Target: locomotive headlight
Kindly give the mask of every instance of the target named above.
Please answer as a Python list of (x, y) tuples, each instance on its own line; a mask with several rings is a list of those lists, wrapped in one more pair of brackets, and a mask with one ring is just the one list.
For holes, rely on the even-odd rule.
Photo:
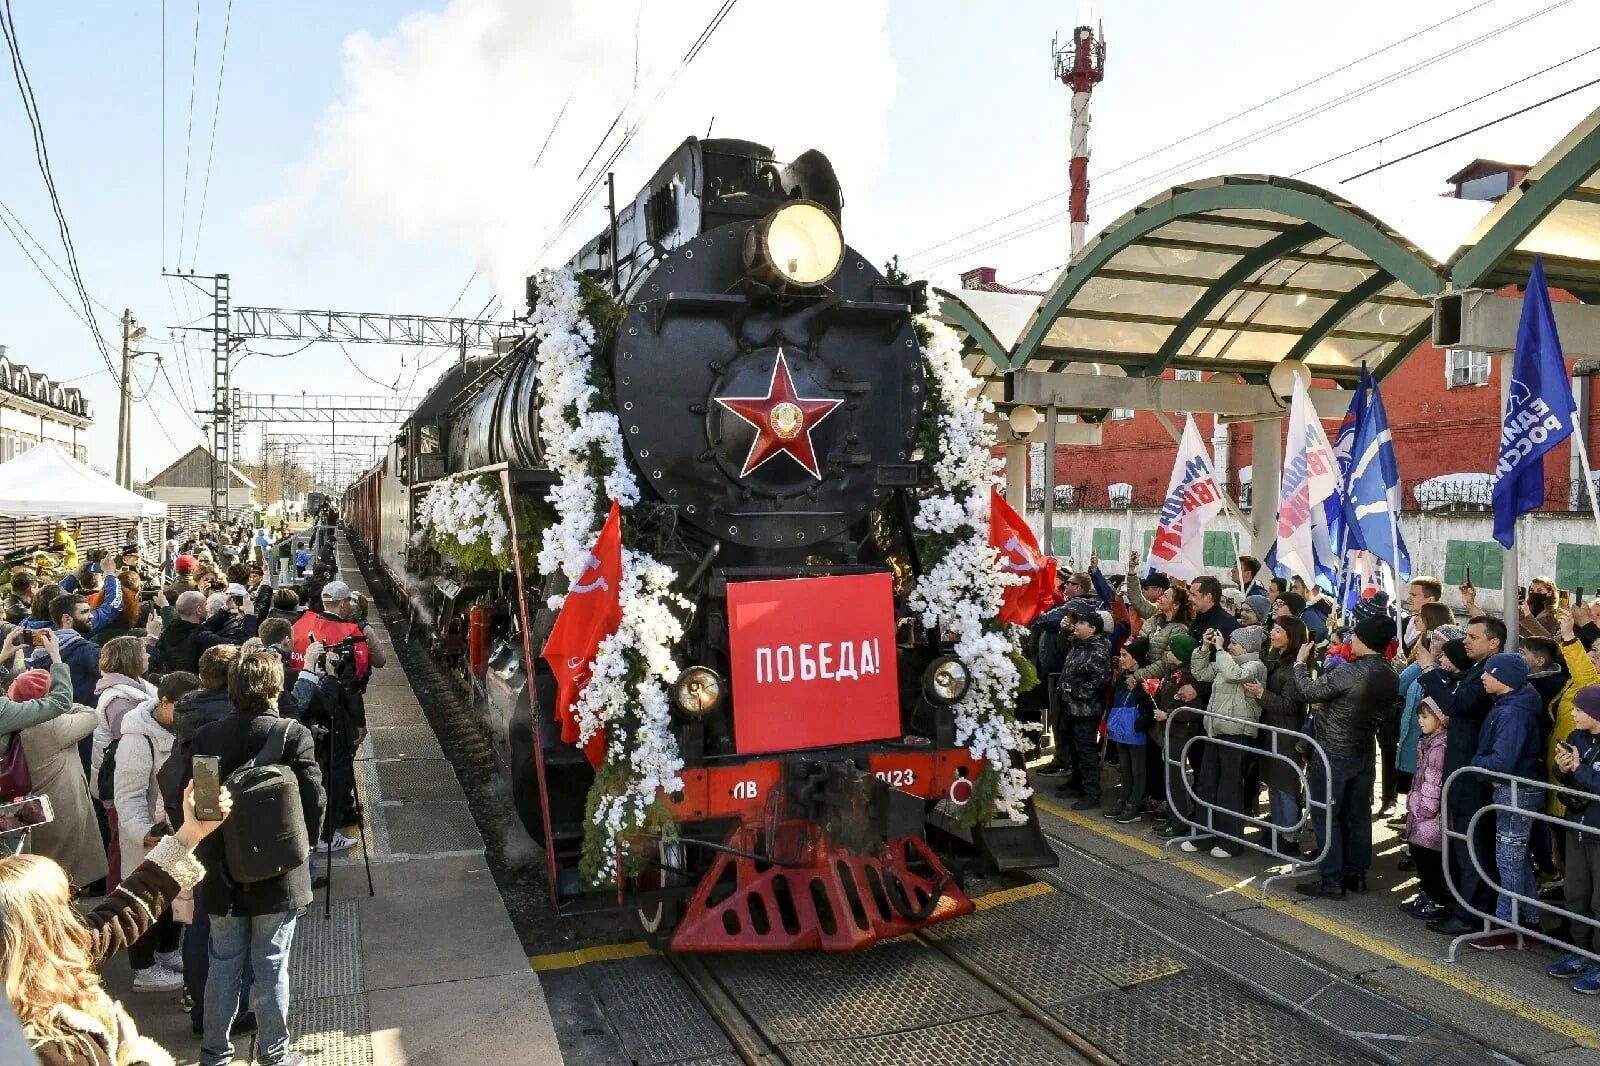
[(680, 710), (691, 717), (697, 718), (706, 715), (716, 707), (721, 697), (721, 679), (714, 670), (696, 665), (682, 672), (672, 688), (672, 697), (675, 704)]
[(966, 694), (970, 681), (970, 675), (966, 666), (955, 655), (945, 655), (936, 659), (928, 666), (923, 677), (923, 687), (926, 695), (933, 702), (940, 705), (950, 705), (956, 703)]
[(844, 247), (839, 223), (827, 209), (811, 201), (797, 200), (779, 208), (748, 231), (744, 250), (745, 268), (762, 280), (797, 287), (812, 287), (824, 284), (836, 274), (842, 263)]

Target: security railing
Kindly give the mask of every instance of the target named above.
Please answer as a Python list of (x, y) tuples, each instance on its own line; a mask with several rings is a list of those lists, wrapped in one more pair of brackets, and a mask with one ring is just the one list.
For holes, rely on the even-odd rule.
[[(1168, 783), (1180, 780), (1196, 814), (1193, 818), (1186, 816), (1177, 804), (1171, 804), (1171, 816), (1197, 831), (1167, 840), (1164, 847), (1212, 837), (1261, 853), (1290, 867), (1263, 879), (1259, 887), (1260, 897), (1265, 900), (1269, 886), (1279, 879), (1299, 876), (1315, 870), (1327, 855), (1332, 842), (1332, 807), (1325, 785), (1333, 779), (1327, 753), (1317, 741), (1301, 731), (1255, 722), (1257, 731), (1271, 735), (1272, 743), (1264, 748), (1240, 739), (1210, 735), (1203, 729), (1207, 719), (1238, 722), (1236, 718), (1197, 708), (1179, 707), (1168, 714), (1164, 736), (1163, 757)], [(1289, 766), (1296, 775), (1302, 802), (1300, 822), (1290, 828), (1280, 827), (1270, 820), (1221, 806), (1199, 796), (1186, 772), (1190, 750), (1197, 744), (1237, 749), (1253, 757), (1274, 759)], [(1312, 822), (1314, 811), (1322, 822), (1317, 852), (1310, 857), (1282, 850), (1282, 836), (1296, 836)], [(1321, 764), (1324, 796), (1315, 796), (1308, 774), (1294, 753), (1302, 743)], [(1245, 837), (1242, 827), (1238, 834), (1226, 833), (1216, 826), (1218, 813), (1263, 830), (1266, 843)], [(1199, 717), (1202, 731), (1186, 740), (1175, 753), (1173, 724), (1185, 720), (1179, 716)], [(1255, 797), (1246, 797), (1246, 804), (1253, 809)]]
[[(1560, 939), (1538, 928), (1524, 926), (1525, 907), (1585, 924), (1600, 936), (1600, 917), (1579, 914), (1550, 902), (1510, 890), (1488, 874), (1472, 844), (1473, 836), (1481, 819), (1503, 811), (1571, 830), (1576, 826), (1570, 819), (1550, 814), (1545, 809), (1549, 792), (1600, 804), (1600, 795), (1569, 787), (1467, 765), (1451, 773), (1444, 783), (1441, 806), (1443, 871), (1451, 893), (1462, 910), (1489, 923), (1485, 929), (1456, 936), (1451, 942), (1447, 956), (1452, 963), (1461, 944), (1508, 932), (1545, 943), (1565, 952), (1577, 954), (1600, 964), (1600, 954)], [(1452, 872), (1450, 842), (1461, 841), (1467, 857), (1481, 881), (1495, 890), (1497, 896), (1511, 900), (1510, 925), (1493, 913), (1481, 910), (1464, 896)], [(1466, 777), (1475, 777), (1509, 785), (1508, 803), (1491, 802), (1474, 810), (1462, 832), (1452, 829), (1449, 800), (1457, 781)], [(1538, 796), (1540, 810), (1518, 807), (1518, 798), (1530, 793)]]

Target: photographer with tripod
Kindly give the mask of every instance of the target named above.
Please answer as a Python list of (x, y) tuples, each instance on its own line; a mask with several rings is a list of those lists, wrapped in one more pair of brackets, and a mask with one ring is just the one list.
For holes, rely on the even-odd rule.
[(387, 663), (382, 649), (371, 638), (371, 630), (362, 612), (355, 607), (349, 585), (338, 580), (326, 582), (321, 591), (321, 610), (306, 610), (293, 625), (293, 649), (288, 664), (297, 670), (307, 666), (306, 651), (314, 643), (326, 648), (325, 672), (337, 681), (339, 696), (330, 715), (328, 732), (319, 742), (326, 745), (324, 762), (328, 767), (328, 816), (323, 828), (323, 845), (331, 850), (344, 850), (358, 843), (341, 830), (350, 823), (354, 797), (353, 760), (367, 733), (363, 696), (372, 671)]

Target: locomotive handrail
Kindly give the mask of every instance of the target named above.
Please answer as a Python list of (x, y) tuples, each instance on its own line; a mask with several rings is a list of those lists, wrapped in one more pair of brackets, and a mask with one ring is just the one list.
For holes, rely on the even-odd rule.
[[(1600, 935), (1600, 917), (1583, 915), (1547, 901), (1509, 890), (1488, 874), (1471, 842), (1479, 822), (1487, 813), (1504, 811), (1553, 825), (1573, 827), (1572, 821), (1540, 809), (1525, 810), (1516, 805), (1520, 790), (1533, 792), (1544, 798), (1550, 791), (1600, 804), (1600, 795), (1571, 787), (1472, 766), (1464, 766), (1450, 774), (1444, 783), (1440, 812), (1443, 825), (1442, 844), (1443, 869), (1447, 885), (1460, 908), (1488, 923), (1487, 928), (1458, 936), (1451, 941), (1447, 957), (1452, 963), (1461, 944), (1505, 932), (1535, 939), (1569, 953), (1580, 955), (1600, 965), (1600, 954), (1522, 923), (1523, 905), (1588, 925)], [(1463, 895), (1451, 871), (1450, 844), (1452, 840), (1461, 841), (1479, 879), (1511, 902), (1511, 926), (1507, 925), (1493, 913), (1486, 913)], [(1451, 829), (1449, 800), (1453, 784), (1459, 779), (1472, 776), (1503, 782), (1510, 786), (1509, 803), (1490, 802), (1474, 810), (1463, 832)], [(1597, 837), (1600, 830), (1591, 830)]]
[[(1315, 797), (1306, 771), (1292, 754), (1278, 751), (1279, 736), (1292, 738), (1294, 744), (1306, 743), (1323, 766), (1323, 782), (1332, 782), (1331, 768), (1326, 752), (1315, 739), (1298, 730), (1252, 722), (1256, 729), (1273, 735), (1270, 749), (1203, 732), (1204, 721), (1211, 719), (1238, 722), (1238, 718), (1195, 707), (1179, 707), (1168, 713), (1163, 742), (1163, 762), (1170, 782), (1174, 772), (1197, 809), (1205, 809), (1205, 825), (1184, 815), (1175, 805), (1171, 805), (1171, 816), (1197, 831), (1165, 841), (1163, 851), (1176, 844), (1210, 837), (1221, 838), (1266, 855), (1289, 866), (1287, 870), (1262, 879), (1258, 897), (1265, 900), (1269, 885), (1280, 879), (1299, 876), (1315, 871), (1329, 852), (1332, 842), (1332, 797)], [(1295, 772), (1305, 804), (1299, 822), (1287, 829), (1253, 815), (1219, 806), (1199, 796), (1185, 771), (1190, 749), (1197, 743), (1232, 748), (1252, 755), (1273, 758), (1290, 766)], [(1311, 858), (1278, 850), (1280, 834), (1297, 833), (1311, 822), (1311, 810), (1320, 810), (1322, 822), (1318, 849)], [(1218, 811), (1266, 831), (1270, 846), (1245, 838), (1243, 831), (1236, 835), (1221, 831), (1214, 823)], [(1202, 732), (1188, 739), (1174, 758), (1172, 726), (1184, 712), (1201, 718)]]

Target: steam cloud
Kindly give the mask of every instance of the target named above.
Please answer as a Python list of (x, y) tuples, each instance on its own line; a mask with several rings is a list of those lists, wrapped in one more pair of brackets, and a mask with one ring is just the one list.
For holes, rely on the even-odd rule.
[[(768, 143), (782, 160), (815, 146), (830, 155), (856, 213), (867, 200), (884, 150), (886, 118), (898, 81), (886, 30), (887, 0), (819, 0), (800, 6), (749, 0), (733, 8), (694, 63), (679, 71), (681, 58), (721, 5), (718, 0), (649, 4), (634, 0), (453, 0), (444, 11), (409, 15), (385, 38), (356, 33), (344, 43), (344, 88), (320, 123), (317, 145), (308, 159), (293, 168), (282, 197), (259, 211), (256, 220), (268, 232), (328, 240), (326, 221), (413, 240), (459, 240), (475, 254), (479, 269), (491, 277), (508, 308), (521, 309), (522, 278), (534, 267), (563, 261), (602, 227), (603, 193), (538, 262), (534, 261), (580, 192), (579, 173), (622, 108), (624, 116), (591, 167), (599, 168), (626, 127), (640, 126), (632, 144), (615, 165), (619, 201), (630, 198), (671, 150), (687, 136), (724, 135)], [(655, 96), (677, 69), (677, 77), (658, 101)]]

